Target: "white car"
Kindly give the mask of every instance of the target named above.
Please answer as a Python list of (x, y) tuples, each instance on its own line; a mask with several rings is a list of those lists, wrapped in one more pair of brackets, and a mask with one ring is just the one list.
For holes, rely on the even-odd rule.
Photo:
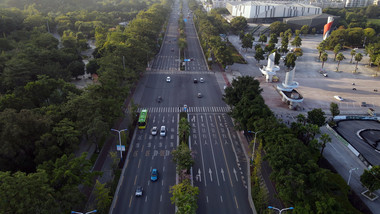
[(345, 100), (341, 97), (337, 95), (335, 95), (334, 98), (340, 101), (341, 101)]
[(200, 78), (200, 83), (204, 83), (204, 78)]
[(160, 136), (164, 137), (165, 135), (166, 137), (166, 127), (165, 126), (161, 126), (160, 132)]
[(170, 83), (171, 82), (171, 78), (169, 77), (167, 77), (166, 80), (166, 82)]
[(151, 131), (151, 133), (153, 136), (157, 135), (157, 128), (158, 127), (154, 126)]

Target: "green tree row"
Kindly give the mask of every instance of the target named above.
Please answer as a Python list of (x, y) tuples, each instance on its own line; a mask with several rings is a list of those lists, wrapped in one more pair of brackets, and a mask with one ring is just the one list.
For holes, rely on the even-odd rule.
[[(298, 121), (291, 124), (289, 129), (281, 120), (276, 119), (271, 111), (265, 104), (261, 94), (262, 90), (259, 85), (259, 82), (252, 77), (244, 76), (233, 80), (232, 86), (227, 88), (224, 98), (225, 102), (232, 107), (231, 115), (236, 122), (236, 127), (240, 130), (248, 130), (261, 131), (258, 137), (262, 142), (265, 156), (264, 157), (269, 163), (272, 169), (271, 178), (276, 185), (278, 196), (286, 205), (295, 207), (294, 213), (358, 213), (348, 201), (347, 196), (349, 188), (341, 177), (329, 171), (318, 166), (318, 161), (321, 157), (322, 150), (321, 149), (329, 140), (328, 136), (323, 135), (320, 139), (316, 138), (319, 132), (319, 126), (325, 123), (324, 112), (320, 109), (316, 109), (308, 113), (307, 118), (303, 115), (298, 115)], [(258, 189), (256, 183), (254, 183), (252, 192), (259, 193), (262, 197), (262, 191)], [(265, 198), (254, 200), (264, 200), (260, 205), (264, 209)], [(255, 165), (255, 175), (260, 168)], [(259, 160), (255, 159), (258, 164)]]

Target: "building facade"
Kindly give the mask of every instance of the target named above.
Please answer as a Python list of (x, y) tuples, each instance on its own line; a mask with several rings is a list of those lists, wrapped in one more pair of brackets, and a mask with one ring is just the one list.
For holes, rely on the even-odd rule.
[(245, 1), (241, 2), (227, 2), (226, 7), (230, 14), (235, 17), (237, 16), (241, 16), (245, 17), (248, 21), (256, 19), (270, 19), (292, 17), (305, 16), (322, 14), (322, 8), (311, 5), (289, 2), (281, 1), (277, 2), (269, 1), (265, 2), (261, 1)]

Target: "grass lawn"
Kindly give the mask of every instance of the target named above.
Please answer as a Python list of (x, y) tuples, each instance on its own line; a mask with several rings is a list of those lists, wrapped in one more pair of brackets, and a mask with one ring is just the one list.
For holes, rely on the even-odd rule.
[(229, 50), (232, 52), (232, 55), (234, 63), (247, 64), (247, 63), (244, 59), (240, 54), (230, 42), (227, 43), (228, 45)]

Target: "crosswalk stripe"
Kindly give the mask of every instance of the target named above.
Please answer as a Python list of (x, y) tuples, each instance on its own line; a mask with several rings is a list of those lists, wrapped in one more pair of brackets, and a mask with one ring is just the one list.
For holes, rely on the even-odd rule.
[[(185, 112), (196, 113), (209, 113), (228, 112), (231, 110), (229, 106), (225, 107), (217, 106), (209, 106), (205, 107), (188, 107)], [(141, 110), (146, 109), (148, 110), (148, 113), (178, 113), (185, 110), (184, 109), (183, 107), (149, 107), (143, 108), (145, 107), (141, 107), (136, 111), (141, 112)], [(127, 108), (124, 113), (128, 113), (129, 112)]]

